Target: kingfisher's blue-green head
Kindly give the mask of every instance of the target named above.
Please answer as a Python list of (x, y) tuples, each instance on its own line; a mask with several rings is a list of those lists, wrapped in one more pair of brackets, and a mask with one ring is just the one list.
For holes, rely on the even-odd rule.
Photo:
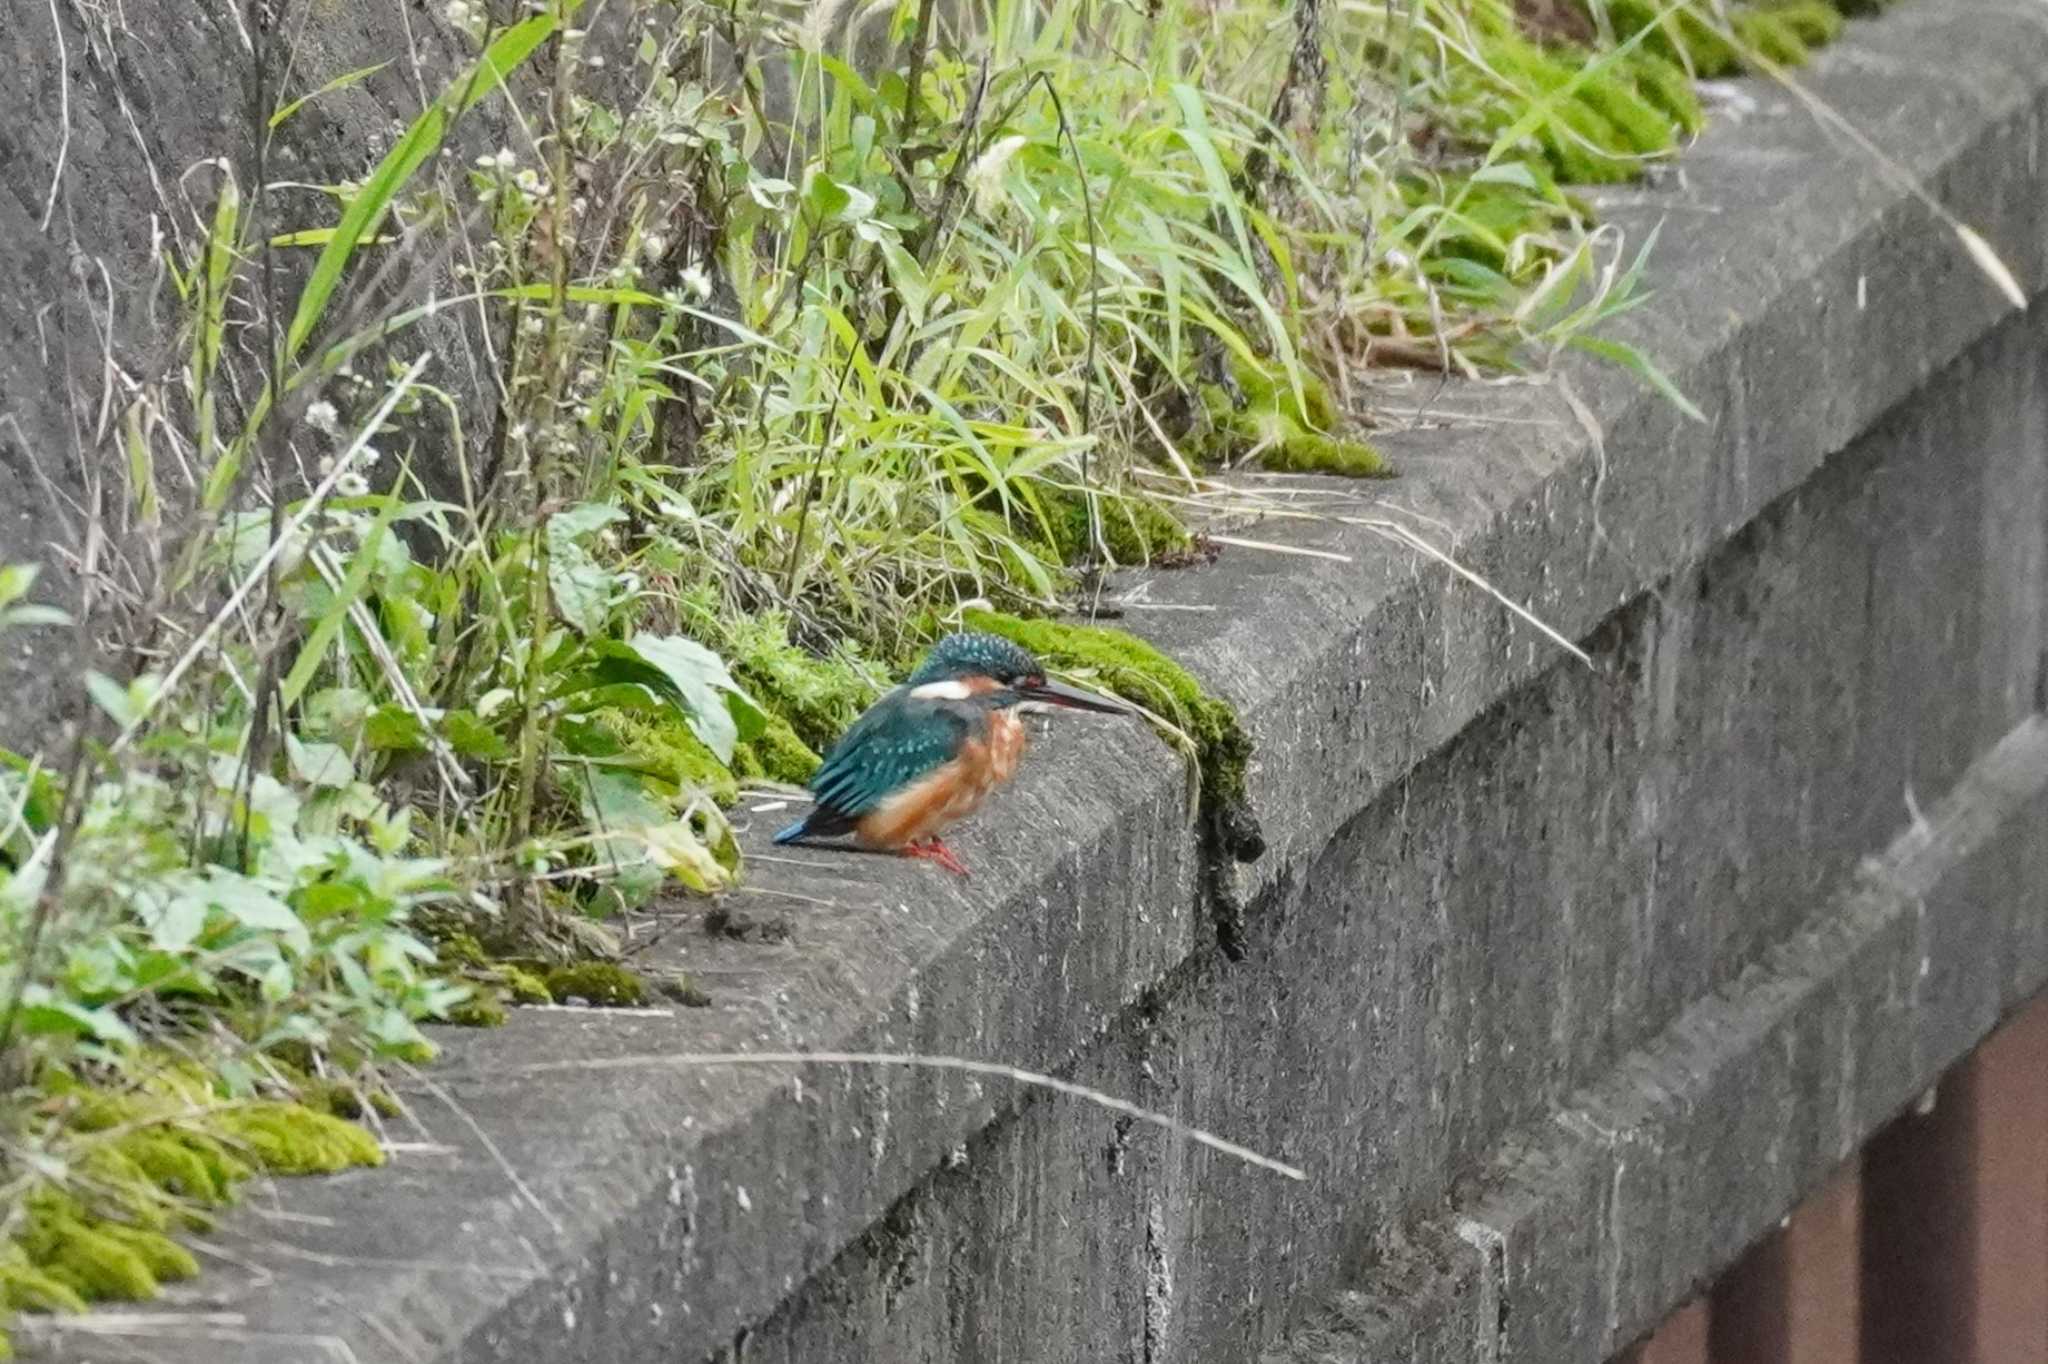
[(959, 700), (986, 693), (1002, 705), (1037, 702), (1110, 714), (1128, 714), (1126, 708), (1049, 679), (1041, 662), (1026, 649), (1000, 636), (977, 632), (958, 632), (938, 641), (906, 683), (912, 695)]

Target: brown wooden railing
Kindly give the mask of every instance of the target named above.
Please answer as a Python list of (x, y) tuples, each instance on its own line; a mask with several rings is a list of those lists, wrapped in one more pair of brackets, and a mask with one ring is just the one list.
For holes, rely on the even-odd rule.
[(2048, 1364), (2048, 996), (2011, 1018), (1946, 1075), (1931, 1098), (1891, 1122), (1783, 1223), (1704, 1293), (1669, 1317), (1652, 1336), (1619, 1356), (1615, 1364)]

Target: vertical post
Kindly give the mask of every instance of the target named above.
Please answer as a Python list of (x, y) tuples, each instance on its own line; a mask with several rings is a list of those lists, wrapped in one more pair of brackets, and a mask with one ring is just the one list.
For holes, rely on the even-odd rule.
[(1958, 1094), (1953, 1076), (1943, 1082), (1931, 1106), (1910, 1110), (1877, 1133), (1865, 1151), (1861, 1247), (1864, 1271), (1860, 1315), (1865, 1364), (1975, 1364), (1970, 1304), (1975, 1261), (1970, 1212), (1971, 1106)]
[(1779, 1230), (1749, 1252), (1712, 1291), (1711, 1353), (1716, 1364), (1854, 1364), (1859, 1355), (1859, 1296), (1862, 1189), (1860, 1160), (1852, 1158), (1818, 1191), (1807, 1199)]
[(2048, 1360), (2048, 996), (2026, 1007), (1945, 1077), (1932, 1112), (1906, 1114), (1877, 1136), (1866, 1155), (1863, 1320), (1867, 1364), (1973, 1364), (1980, 1360)]
[(1969, 1104), (1976, 1136), (1973, 1187), (1973, 1254), (1977, 1272), (1971, 1318), (1979, 1360), (2048, 1360), (2048, 999), (2037, 1000), (1986, 1041), (1962, 1069), (1959, 1101)]

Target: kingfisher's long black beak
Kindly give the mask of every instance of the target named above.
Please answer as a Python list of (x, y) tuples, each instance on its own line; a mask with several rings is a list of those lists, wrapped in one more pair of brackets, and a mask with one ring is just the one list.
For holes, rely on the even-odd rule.
[(1134, 713), (1127, 707), (1085, 691), (1051, 680), (1020, 684), (1018, 690), (1025, 699), (1033, 702), (1111, 715), (1129, 715)]

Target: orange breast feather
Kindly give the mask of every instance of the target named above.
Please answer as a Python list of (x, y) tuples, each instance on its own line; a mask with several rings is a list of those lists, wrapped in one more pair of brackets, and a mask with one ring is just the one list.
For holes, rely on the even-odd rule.
[(862, 846), (893, 850), (922, 841), (977, 809), (993, 788), (1012, 778), (1024, 745), (1024, 726), (1012, 715), (1001, 711), (991, 714), (988, 735), (966, 741), (956, 757), (890, 797), (856, 823), (855, 836)]

